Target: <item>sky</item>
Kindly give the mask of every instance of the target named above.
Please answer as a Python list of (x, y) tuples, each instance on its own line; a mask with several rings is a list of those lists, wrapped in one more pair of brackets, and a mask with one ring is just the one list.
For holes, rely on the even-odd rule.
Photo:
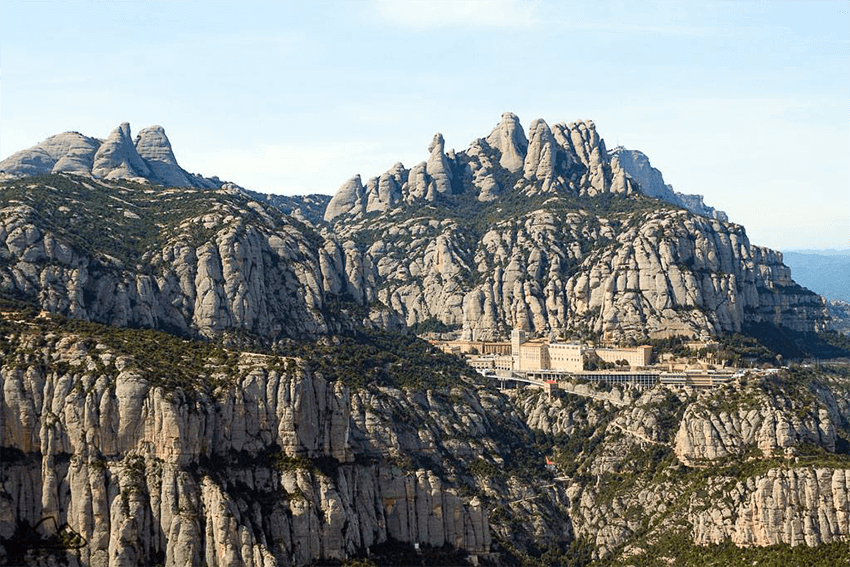
[(258, 191), (283, 194), (334, 193), (343, 182), (358, 173), (369, 179), (400, 161), (409, 167), (427, 159), (427, 147), (435, 131), (444, 133), (447, 148), (463, 149), (496, 126), (503, 111), (515, 112), (526, 127), (537, 117), (551, 124), (591, 118), (610, 149), (619, 144), (643, 151), (677, 191), (703, 194), (707, 204), (726, 211), (732, 221), (746, 226), (751, 242), (779, 249), (848, 248), (850, 237), (850, 2), (526, 1), (508, 0), (281, 2), (0, 2), (0, 159), (64, 130), (104, 138), (124, 120), (134, 131), (157, 123), (165, 128), (180, 164), (189, 171), (228, 180)]

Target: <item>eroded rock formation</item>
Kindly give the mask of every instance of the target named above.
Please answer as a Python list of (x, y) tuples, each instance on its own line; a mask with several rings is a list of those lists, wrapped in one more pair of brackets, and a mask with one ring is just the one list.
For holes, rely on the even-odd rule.
[(54, 173), (70, 173), (111, 180), (123, 179), (146, 182), (167, 186), (214, 188), (223, 184), (216, 178), (209, 179), (186, 172), (178, 164), (164, 130), (161, 126), (152, 126), (141, 130), (134, 141), (131, 136), (130, 125), (125, 122), (111, 132), (107, 139), (101, 140), (85, 136), (76, 132), (68, 132), (53, 136), (33, 147), (17, 152), (0, 163), (0, 172), (12, 177), (43, 175)]

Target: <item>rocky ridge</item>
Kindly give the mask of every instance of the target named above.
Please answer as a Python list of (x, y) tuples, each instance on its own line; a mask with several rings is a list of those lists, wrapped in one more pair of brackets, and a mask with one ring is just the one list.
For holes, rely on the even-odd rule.
[(701, 392), (655, 388), (629, 400), (626, 390), (601, 391), (591, 385), (577, 385), (577, 394), (562, 394), (553, 402), (534, 392), (516, 395), (517, 406), (531, 427), (548, 437), (556, 463), (574, 480), (567, 489), (572, 503), (571, 514), (577, 538), (590, 538), (601, 554), (616, 558), (613, 564), (633, 564), (634, 557), (657, 557), (663, 552), (682, 559), (688, 546), (722, 545), (748, 546), (843, 544), (850, 540), (848, 430), (850, 411), (846, 369), (835, 374), (799, 369), (761, 377), (749, 376), (725, 388)]
[(214, 177), (210, 179), (187, 172), (179, 166), (164, 130), (161, 126), (152, 126), (141, 130), (133, 141), (129, 125), (125, 121), (104, 140), (88, 137), (76, 132), (67, 132), (53, 136), (33, 147), (17, 152), (0, 162), (0, 172), (11, 178), (58, 173), (68, 173), (110, 180), (122, 179), (146, 182), (166, 186), (213, 188), (221, 186), (222, 182)]
[(611, 160), (616, 159), (622, 168), (639, 184), (641, 192), (648, 196), (659, 199), (688, 210), (695, 214), (722, 221), (727, 223), (729, 217), (724, 212), (705, 205), (703, 196), (696, 194), (686, 194), (674, 191), (672, 185), (665, 183), (661, 171), (653, 167), (645, 154), (637, 150), (631, 150), (619, 146), (610, 151)]
[[(659, 172), (624, 149), (608, 152), (592, 121), (550, 125), (539, 119), (530, 125), (528, 138), (516, 116), (507, 112), (492, 132), (463, 151), (447, 150), (443, 136), (437, 133), (428, 147), (429, 159), (409, 169), (400, 164), (364, 183), (358, 175), (347, 182), (329, 202), (322, 196), (292, 197), (263, 195), (228, 183), (224, 192), (242, 191), (254, 202), (274, 205), (278, 210), (322, 232), (323, 242), (314, 247), (324, 291), (345, 296), (375, 312), (369, 316), (378, 324), (414, 326), (433, 319), (470, 337), (501, 338), (516, 325), (541, 335), (580, 335), (588, 332), (612, 340), (638, 340), (675, 335), (703, 336), (740, 331), (750, 324), (766, 322), (804, 331), (824, 329), (827, 315), (823, 300), (794, 283), (779, 253), (750, 244), (742, 227), (714, 218), (690, 214), (641, 195), (647, 191), (628, 171), (662, 180)], [(133, 143), (126, 123), (102, 143), (74, 134), (61, 135), (7, 160), (19, 174), (39, 173), (47, 166), (27, 169), (28, 156), (42, 156), (56, 170), (66, 155), (81, 155), (93, 147), (90, 173), (103, 180), (144, 179), (158, 183), (209, 186), (179, 168), (163, 131), (158, 126), (142, 130)], [(185, 310), (176, 325), (183, 329), (193, 327)], [(309, 307), (321, 309), (313, 298)], [(41, 286), (31, 283), (28, 293)], [(16, 227), (31, 221), (18, 219)], [(266, 207), (266, 214), (280, 216)]]
[(770, 322), (798, 330), (821, 330), (827, 317), (822, 299), (794, 283), (780, 253), (750, 244), (742, 226), (685, 211), (646, 197), (622, 163), (632, 166), (623, 152), (609, 153), (591, 121), (549, 126), (540, 119), (532, 123), (528, 140), (516, 116), (508, 112), (488, 137), (475, 140), (466, 151), (446, 151), (442, 135), (434, 136), (428, 161), (407, 170), (401, 163), (364, 184), (358, 175), (344, 184), (328, 205), (324, 219), (332, 225), (322, 233), (341, 242), (343, 248), (360, 251), (367, 285), (355, 294), (367, 301), (379, 301), (412, 325), (432, 319), (478, 338), (505, 337), (514, 326), (545, 336), (591, 332), (615, 341), (679, 335), (703, 336), (739, 331), (751, 323)]
[[(846, 368), (792, 369), (773, 374), (749, 375), (723, 388), (707, 391), (658, 387), (646, 391), (567, 381), (552, 397), (527, 389), (505, 396), (469, 377), (461, 362), (436, 355), (412, 338), (394, 363), (351, 365), (361, 351), (328, 342), (322, 347), (282, 343), (273, 351), (241, 352), (151, 331), (119, 329), (27, 311), (5, 302), (0, 317), (0, 432), (0, 562), (88, 565), (160, 564), (299, 565), (360, 557), (371, 547), (392, 542), (413, 554), (412, 542), (433, 550), (445, 545), (483, 559), (511, 564), (522, 559), (544, 565), (576, 561), (579, 556), (608, 565), (624, 565), (676, 549), (673, 558), (706, 553), (702, 547), (825, 546), (821, 560), (850, 557), (850, 390)], [(543, 468), (544, 453), (556, 463), (556, 472)]]
[[(456, 373), (447, 377), (449, 386), (417, 390), (374, 383), (355, 388), (311, 370), (307, 360), (279, 355), (240, 353), (154, 333), (43, 319), (6, 311), (3, 320), (0, 407), (2, 466), (0, 477), (0, 561), (42, 562), (52, 541), (64, 534), (65, 543), (52, 553), (59, 563), (73, 565), (304, 565), (317, 560), (345, 560), (387, 540), (436, 548), (445, 546), (487, 556), (495, 538), (527, 549), (527, 540), (544, 545), (571, 537), (566, 497), (556, 486), (537, 488), (515, 477), (517, 444), (529, 443), (529, 432), (503, 396)], [(33, 541), (32, 528), (44, 517), (55, 517), (60, 535), (51, 524), (42, 525), (28, 551), (22, 541)], [(480, 468), (508, 471), (504, 478), (481, 477)], [(167, 359), (180, 365), (179, 373), (162, 372), (158, 367)], [(487, 515), (499, 507), (502, 520), (491, 522)]]
[(542, 120), (533, 121), (530, 131), (531, 137), (527, 139), (517, 116), (506, 112), (488, 137), (476, 140), (463, 152), (446, 151), (443, 135), (438, 132), (428, 147), (429, 159), (409, 169), (398, 163), (381, 176), (372, 178), (364, 185), (359, 175), (346, 182), (332, 198), (325, 212), (324, 219), (329, 222), (340, 217), (356, 217), (373, 212), (386, 212), (393, 208), (419, 203), (433, 203), (441, 196), (472, 192), (478, 201), (487, 202), (514, 190), (530, 195), (568, 191), (590, 196), (606, 193), (629, 194), (636, 191), (636, 187), (617, 164), (608, 160), (604, 143), (597, 133), (593, 121), (556, 124), (552, 129)]
[[(72, 175), (7, 181), (0, 190), (3, 204), (0, 214), (0, 287), (36, 298), (42, 309), (86, 320), (122, 326), (154, 328), (184, 335), (213, 337), (231, 331), (246, 332), (266, 338), (320, 336), (341, 328), (328, 303), (328, 296), (337, 297), (362, 286), (362, 274), (350, 266), (359, 262), (359, 255), (321, 237), (304, 224), (280, 214), (274, 207), (247, 198), (239, 188), (227, 185), (217, 190), (181, 188), (165, 190), (123, 181), (86, 180)], [(381, 326), (394, 327), (393, 317), (377, 309), (371, 314)]]

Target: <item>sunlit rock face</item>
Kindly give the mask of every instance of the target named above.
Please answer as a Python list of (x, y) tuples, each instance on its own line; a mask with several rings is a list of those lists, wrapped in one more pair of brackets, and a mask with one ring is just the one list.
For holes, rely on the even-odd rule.
[(433, 319), (481, 338), (506, 337), (508, 329), (519, 327), (544, 335), (585, 328), (614, 341), (678, 335), (701, 336), (740, 331), (749, 323), (770, 322), (798, 330), (822, 330), (826, 317), (822, 299), (793, 283), (779, 253), (751, 244), (743, 227), (727, 222), (725, 214), (702, 205), (702, 197), (674, 193), (642, 153), (618, 148), (609, 153), (592, 120), (553, 125), (534, 119), (527, 136), (515, 114), (506, 112), (489, 136), (473, 141), (465, 151), (446, 151), (442, 134), (433, 138), (428, 162), (408, 170), (401, 164), (363, 186), (359, 176), (342, 185), (325, 212), (330, 234), (357, 258), (355, 264), (345, 264), (349, 281), (364, 280), (356, 295), (387, 305), (410, 325)]
[(0, 171), (10, 177), (16, 177), (57, 173), (70, 173), (111, 180), (131, 180), (167, 186), (213, 188), (220, 186), (221, 182), (215, 178), (209, 179), (188, 173), (179, 166), (164, 130), (161, 126), (152, 126), (141, 130), (134, 140), (131, 135), (130, 124), (125, 122), (111, 132), (105, 140), (90, 138), (76, 132), (68, 132), (53, 136), (35, 146), (18, 152), (0, 162)]

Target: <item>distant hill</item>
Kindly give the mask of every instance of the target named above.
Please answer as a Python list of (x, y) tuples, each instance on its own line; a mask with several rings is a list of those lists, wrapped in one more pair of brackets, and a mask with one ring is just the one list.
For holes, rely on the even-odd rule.
[(790, 249), (785, 252), (792, 252), (806, 254), (813, 254), (825, 256), (850, 256), (850, 248), (839, 249), (830, 248), (826, 249)]
[(783, 252), (785, 264), (791, 268), (792, 276), (797, 283), (818, 293), (830, 300), (837, 300), (850, 301), (850, 250), (841, 251), (828, 250), (815, 253), (791, 251)]

